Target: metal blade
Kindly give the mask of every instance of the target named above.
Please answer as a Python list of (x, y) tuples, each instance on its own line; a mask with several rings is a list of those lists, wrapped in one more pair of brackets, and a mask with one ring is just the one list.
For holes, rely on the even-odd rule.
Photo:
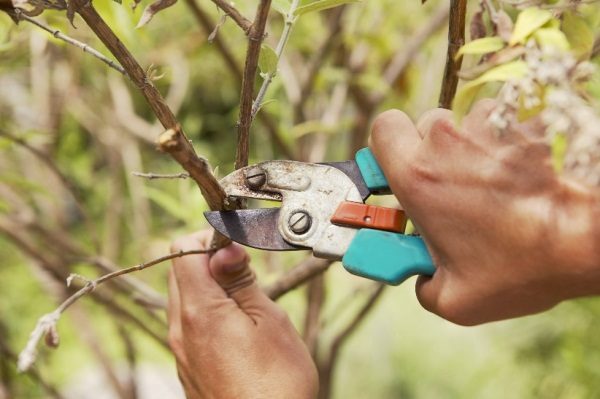
[(277, 225), (279, 217), (280, 208), (268, 208), (264, 209), (254, 209), (227, 211), (221, 211), (205, 212), (204, 214), (209, 223), (218, 231), (232, 240), (243, 245), (264, 250), (280, 251), (303, 250), (308, 248), (290, 245), (283, 239), (278, 230)]
[(349, 177), (355, 185), (364, 202), (368, 198), (371, 193), (365, 182), (363, 178), (360, 170), (357, 164), (353, 159), (348, 161), (340, 162), (336, 162), (322, 163), (325, 165), (331, 166), (341, 171)]

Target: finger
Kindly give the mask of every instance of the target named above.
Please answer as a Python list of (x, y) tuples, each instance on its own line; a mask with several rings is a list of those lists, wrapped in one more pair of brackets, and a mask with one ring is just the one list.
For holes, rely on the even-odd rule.
[(374, 122), (369, 142), (370, 147), (385, 175), (394, 193), (402, 204), (405, 192), (410, 191), (410, 183), (413, 179), (405, 173), (410, 170), (409, 165), (416, 154), (419, 147), (422, 143), (421, 138), (416, 128), (408, 116), (402, 112), (397, 110), (391, 110), (385, 112), (378, 116)]
[[(413, 153), (417, 149), (421, 142), (421, 138), (410, 118), (404, 112), (397, 110), (389, 110), (381, 114), (374, 120), (369, 141), (369, 145), (377, 159), (381, 167), (385, 169), (383, 164), (389, 165), (401, 158), (399, 152), (407, 153)], [(391, 144), (398, 152), (389, 151)]]
[(437, 108), (425, 112), (419, 119), (417, 123), (417, 129), (421, 137), (424, 138), (429, 134), (435, 125), (438, 120), (445, 120), (452, 121), (454, 116), (453, 117), (453, 112), (447, 109)]
[(254, 318), (270, 313), (272, 309), (273, 303), (263, 292), (259, 287), (256, 281), (255, 275), (249, 266), (249, 258), (243, 247), (234, 243), (216, 252), (210, 260), (209, 265), (210, 271), (213, 277), (230, 298), (232, 298), (245, 313)]
[(482, 99), (474, 104), (471, 110), (464, 118), (462, 122), (462, 128), (466, 135), (485, 135), (485, 137), (495, 138), (497, 136), (496, 129), (490, 121), (490, 116), (497, 107), (497, 101), (493, 99)]
[[(176, 282), (179, 293), (181, 311), (189, 312), (193, 311), (201, 313), (212, 310), (216, 301), (221, 301), (228, 298), (225, 293), (211, 275), (208, 266), (210, 256), (207, 254), (195, 254), (173, 259), (173, 269)], [(201, 233), (187, 236), (180, 238), (173, 243), (172, 250), (173, 252), (197, 250), (203, 248), (207, 248), (212, 233), (208, 232)]]
[(415, 288), (417, 297), (420, 303), (426, 310), (439, 315), (440, 302), (443, 270), (439, 269), (431, 277), (427, 276), (419, 276), (417, 280)]

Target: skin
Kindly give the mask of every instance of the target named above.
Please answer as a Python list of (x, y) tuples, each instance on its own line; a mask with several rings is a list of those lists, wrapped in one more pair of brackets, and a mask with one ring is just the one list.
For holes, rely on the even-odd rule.
[(461, 325), (473, 325), (545, 311), (565, 299), (600, 294), (600, 256), (598, 227), (600, 198), (592, 189), (560, 177), (553, 171), (550, 150), (541, 139), (542, 128), (535, 121), (513, 126), (501, 135), (487, 120), (495, 105), (493, 100), (478, 102), (462, 122), (462, 128), (456, 129), (451, 111), (436, 109), (424, 114), (415, 126), (403, 112), (392, 110), (381, 114), (373, 125), (370, 146), (386, 176), (394, 193), (426, 242), (437, 269), (432, 278), (420, 277), (415, 288), (418, 298), (424, 308), (446, 319)]
[[(557, 176), (552, 167), (549, 149), (541, 139), (542, 128), (534, 122), (513, 126), (501, 135), (486, 121), (495, 104), (492, 100), (477, 103), (458, 129), (450, 111), (440, 109), (429, 111), (415, 125), (403, 112), (392, 110), (382, 114), (374, 121), (370, 145), (396, 196), (423, 237), (437, 268), (433, 278), (420, 277), (415, 288), (423, 308), (457, 324), (472, 325), (545, 311), (565, 299), (600, 294), (600, 195), (598, 191)], [(169, 281), (169, 340), (177, 361), (178, 370), (188, 398), (313, 398), (318, 391), (318, 377), (312, 359), (284, 312), (261, 292), (249, 267), (249, 258), (241, 247), (234, 244), (211, 255), (197, 255), (174, 259)], [(183, 251), (208, 247), (211, 233), (202, 232), (176, 240), (172, 251)]]
[[(315, 398), (318, 387), (318, 379), (316, 369), (308, 351), (285, 313), (260, 290), (249, 266), (249, 257), (241, 246), (233, 244), (212, 255), (201, 255), (187, 256), (174, 260), (169, 279), (169, 342), (176, 358), (178, 371), (188, 399), (204, 398)], [(212, 232), (205, 231), (178, 239), (172, 246), (172, 252), (209, 248)]]

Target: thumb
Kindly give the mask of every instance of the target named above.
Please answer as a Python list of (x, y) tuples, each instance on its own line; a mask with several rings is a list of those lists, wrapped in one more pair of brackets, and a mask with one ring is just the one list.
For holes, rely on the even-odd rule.
[(265, 308), (271, 306), (271, 302), (258, 286), (255, 276), (249, 265), (250, 258), (242, 246), (238, 244), (233, 243), (217, 252), (210, 258), (209, 267), (212, 276), (230, 298), (234, 300), (243, 311), (251, 316), (262, 312)]

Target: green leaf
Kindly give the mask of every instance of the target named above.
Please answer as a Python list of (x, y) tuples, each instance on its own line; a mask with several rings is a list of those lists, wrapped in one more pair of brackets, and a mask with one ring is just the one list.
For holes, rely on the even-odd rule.
[(511, 46), (519, 43), (523, 44), (530, 35), (535, 31), (540, 28), (548, 22), (552, 20), (552, 12), (535, 7), (531, 7), (524, 10), (518, 15), (512, 35), (509, 42)]
[(453, 102), (453, 109), (459, 121), (466, 114), (477, 94), (484, 84), (496, 81), (505, 82), (510, 80), (522, 78), (527, 72), (528, 68), (526, 62), (519, 60), (495, 67), (489, 70), (476, 79), (465, 84), (457, 93)]
[(274, 49), (266, 44), (261, 44), (261, 51), (259, 57), (259, 68), (263, 74), (273, 74), (277, 71), (278, 59), (277, 55)]
[(559, 30), (555, 28), (541, 28), (534, 32), (533, 36), (537, 42), (541, 47), (553, 47), (559, 50), (564, 51), (568, 51), (570, 47), (568, 40), (564, 33)]
[(360, 0), (321, 0), (297, 8), (294, 13), (296, 17), (303, 15), (310, 12), (315, 12), (322, 11), (327, 9), (332, 8), (345, 4), (358, 2)]
[(505, 42), (499, 37), (487, 37), (475, 40), (468, 43), (461, 47), (456, 56), (458, 58), (463, 55), (467, 54), (472, 55), (479, 55), (499, 51), (505, 46)]
[(594, 34), (592, 30), (585, 20), (585, 19), (571, 12), (565, 12), (563, 15), (562, 29), (571, 47), (573, 53), (578, 60), (589, 59), (593, 50), (594, 42)]
[(291, 4), (289, 0), (272, 0), (271, 4), (273, 9), (281, 14), (281, 15), (286, 16), (291, 7)]
[(565, 134), (557, 134), (554, 138), (551, 147), (552, 157), (552, 161), (554, 168), (556, 172), (561, 172), (563, 168), (564, 163), (564, 159), (568, 146), (568, 142), (567, 138)]

